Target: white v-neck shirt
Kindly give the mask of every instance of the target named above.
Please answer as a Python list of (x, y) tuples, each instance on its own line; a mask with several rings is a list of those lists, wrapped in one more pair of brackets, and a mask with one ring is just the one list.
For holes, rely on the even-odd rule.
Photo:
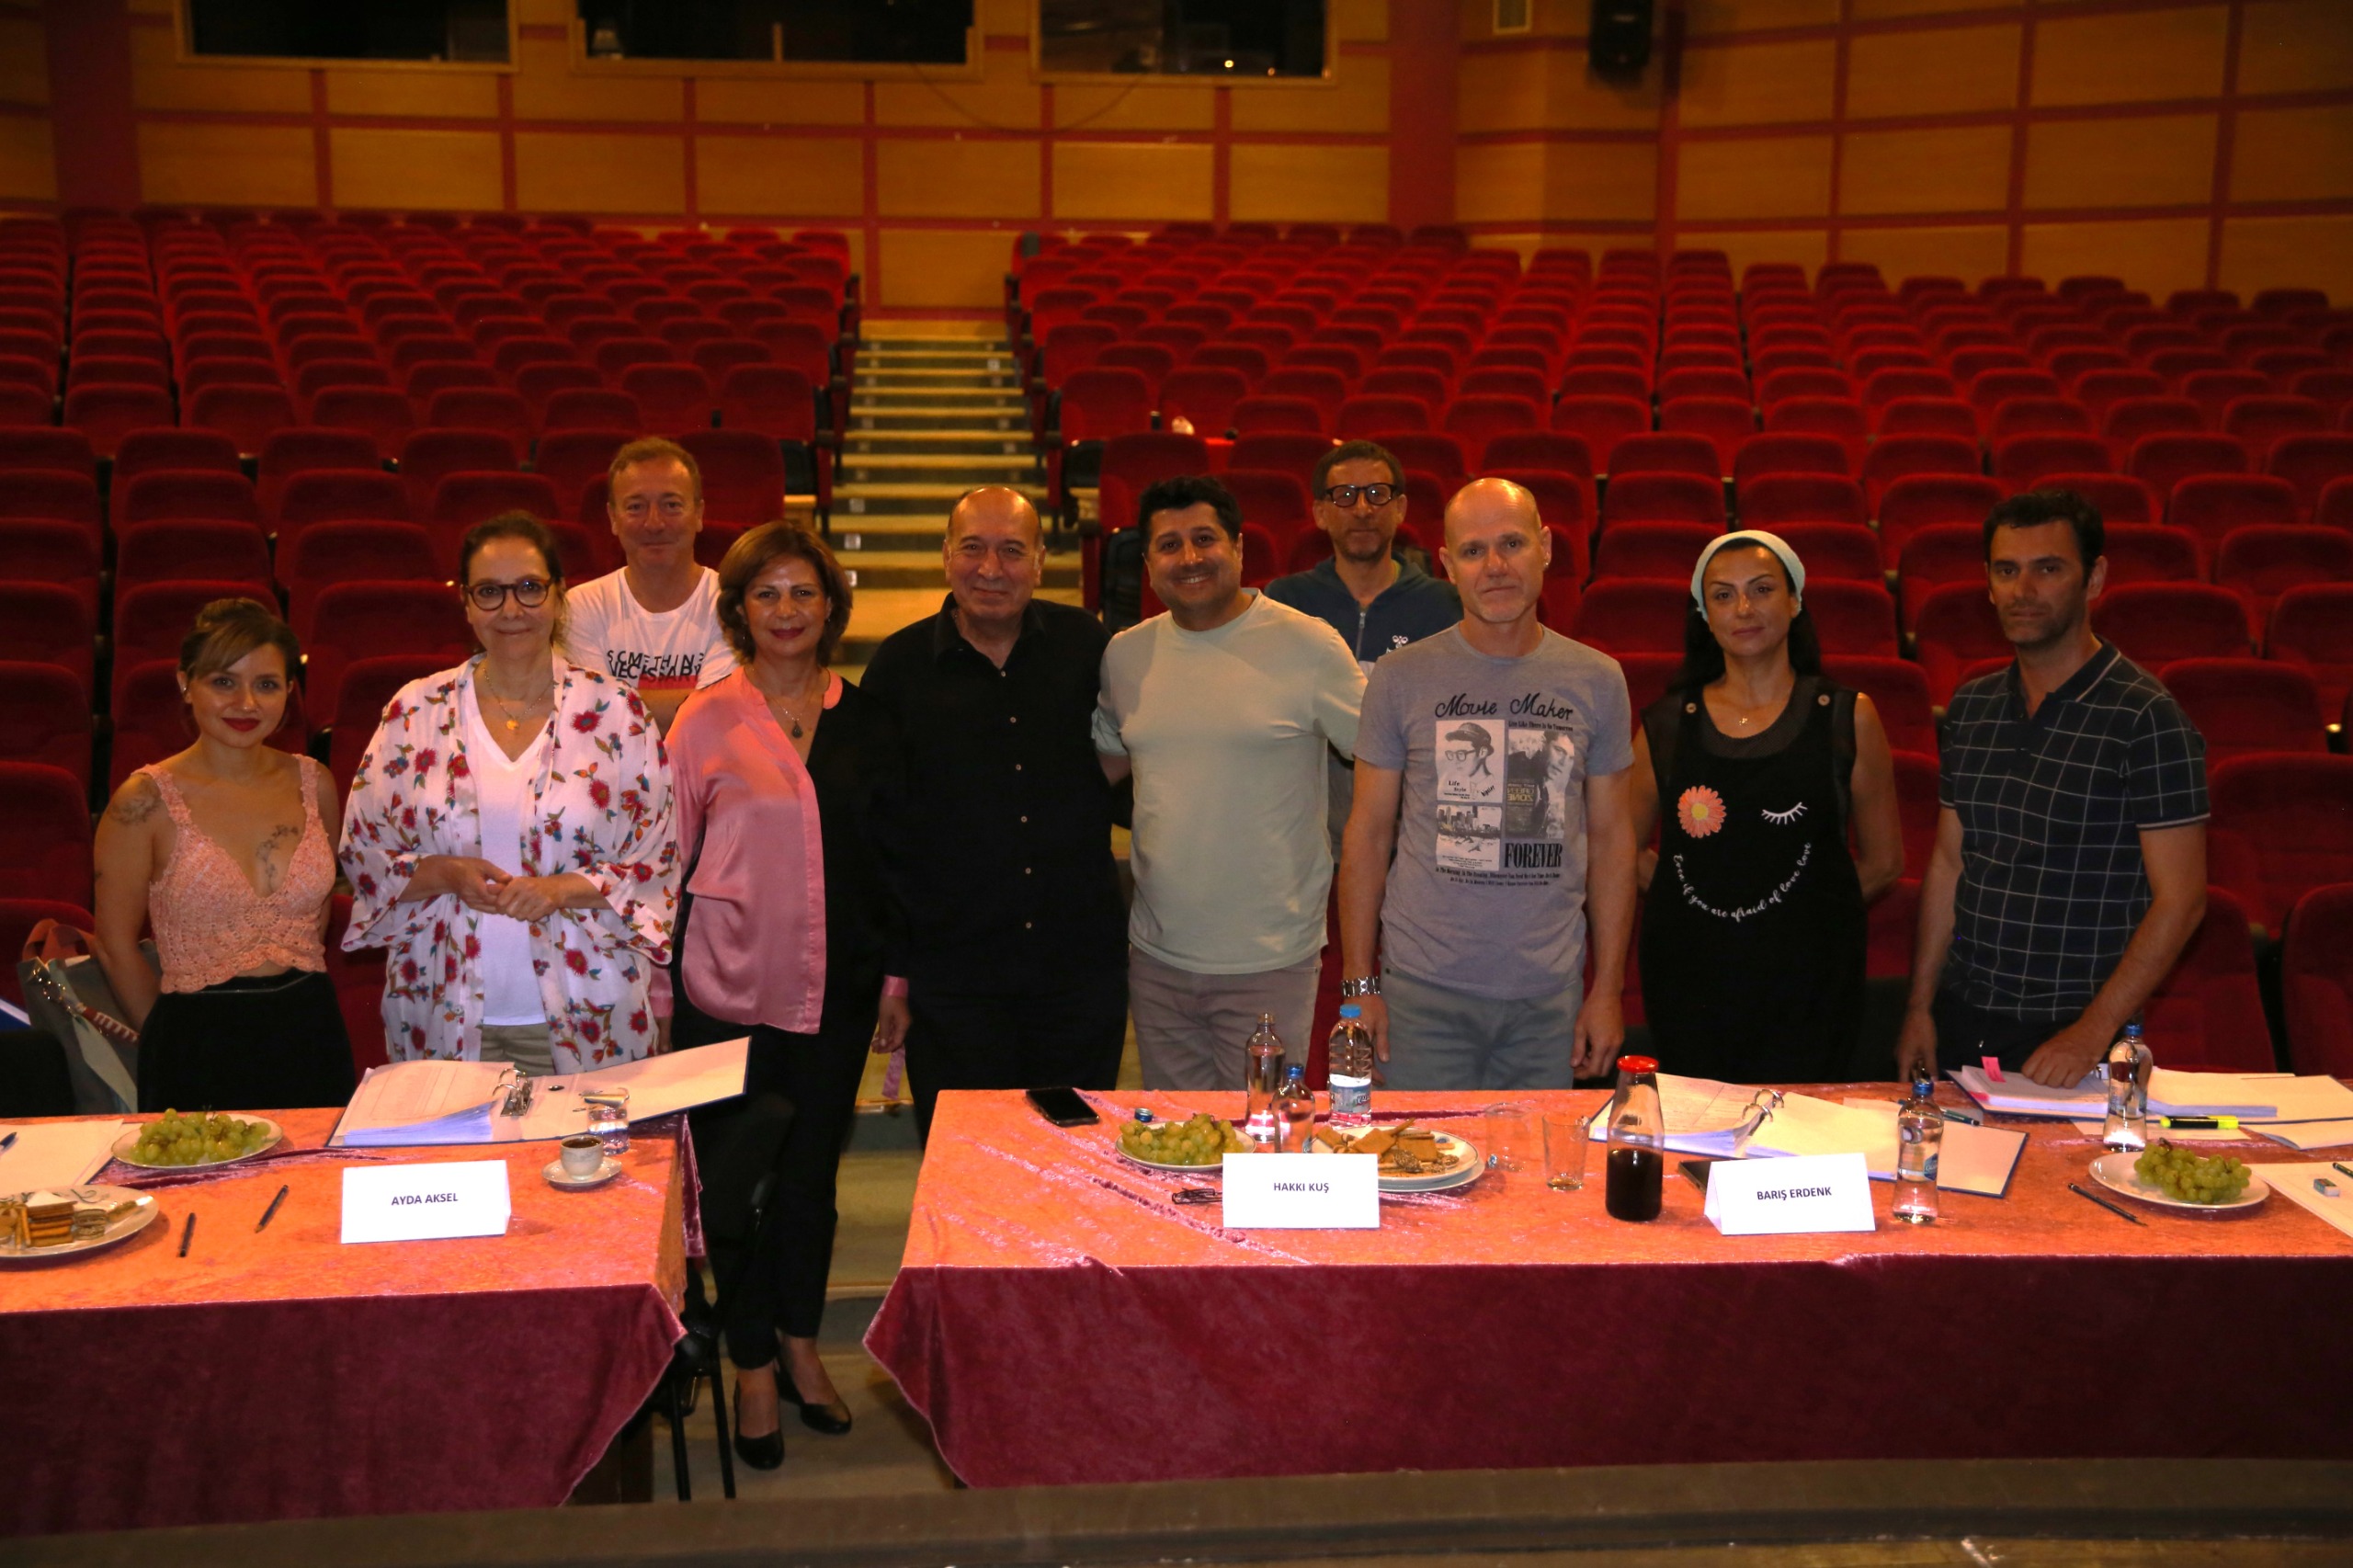
[[(522, 875), (524, 826), (529, 812), (545, 731), (511, 761), (492, 736), (481, 712), (478, 697), (470, 692), (464, 700), (467, 751), (476, 790), (482, 857), (510, 874)], [(482, 1024), (494, 1027), (535, 1025), (544, 1022), (546, 1016), (525, 922), (505, 915), (480, 913), (476, 932), (482, 947), (479, 968), (483, 981)]]

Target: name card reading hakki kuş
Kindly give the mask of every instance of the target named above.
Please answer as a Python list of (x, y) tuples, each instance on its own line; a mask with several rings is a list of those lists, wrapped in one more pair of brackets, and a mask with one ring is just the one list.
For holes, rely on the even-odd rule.
[(1222, 1223), (1229, 1228), (1310, 1229), (1379, 1228), (1378, 1158), (1369, 1155), (1313, 1155), (1302, 1153), (1229, 1154), (1222, 1163)]
[(512, 1209), (507, 1166), (504, 1160), (348, 1167), (343, 1172), (342, 1243), (362, 1243), (504, 1235)]
[(1875, 1227), (1867, 1162), (1859, 1153), (1807, 1156), (1719, 1161), (1709, 1166), (1704, 1214), (1723, 1235), (1743, 1235), (1873, 1231)]

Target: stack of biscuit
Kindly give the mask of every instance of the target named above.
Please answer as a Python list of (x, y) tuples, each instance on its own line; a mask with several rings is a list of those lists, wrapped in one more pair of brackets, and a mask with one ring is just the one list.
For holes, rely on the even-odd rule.
[(26, 1194), (16, 1208), (13, 1229), (17, 1246), (34, 1248), (64, 1244), (74, 1239), (76, 1202), (69, 1196), (44, 1190)]

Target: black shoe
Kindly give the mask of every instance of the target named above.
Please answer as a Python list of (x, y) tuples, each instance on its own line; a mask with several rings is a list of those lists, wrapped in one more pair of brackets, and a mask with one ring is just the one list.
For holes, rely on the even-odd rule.
[(785, 1447), (781, 1429), (761, 1437), (746, 1437), (740, 1432), (740, 1402), (735, 1414), (735, 1429), (733, 1439), (735, 1455), (748, 1467), (761, 1471), (773, 1471), (779, 1469), (785, 1459)]
[(779, 1368), (778, 1385), (780, 1401), (798, 1406), (804, 1426), (823, 1435), (836, 1436), (847, 1434), (852, 1427), (852, 1419), (845, 1403), (821, 1404), (804, 1400), (799, 1393), (788, 1370)]

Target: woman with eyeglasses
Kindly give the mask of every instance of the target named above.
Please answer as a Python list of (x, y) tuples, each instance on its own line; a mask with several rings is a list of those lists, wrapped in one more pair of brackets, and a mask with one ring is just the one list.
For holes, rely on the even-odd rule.
[(656, 1041), (648, 987), (669, 954), (678, 881), (669, 767), (647, 711), (630, 687), (556, 654), (564, 613), (562, 569), (551, 531), (528, 514), (512, 511), (475, 526), (462, 542), (459, 582), (466, 616), (484, 652), (461, 665), (410, 684), (392, 700), (354, 778), (340, 852), (356, 896), (345, 948), (391, 948), (382, 1008), (390, 1055), (506, 1061), (532, 1074), (594, 1067), (646, 1056)]

